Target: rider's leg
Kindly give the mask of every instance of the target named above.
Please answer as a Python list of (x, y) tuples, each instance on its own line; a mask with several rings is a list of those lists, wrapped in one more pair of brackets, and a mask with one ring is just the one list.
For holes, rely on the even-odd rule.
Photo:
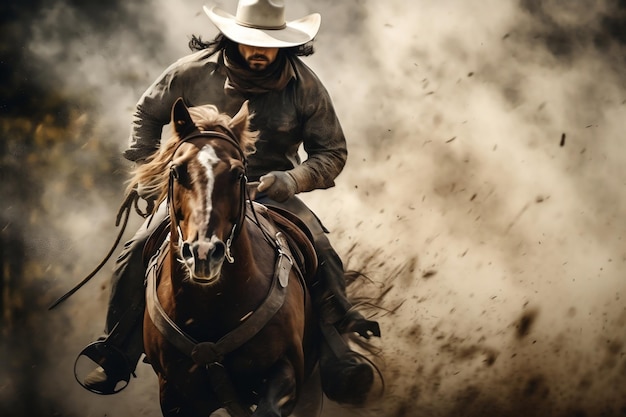
[(115, 332), (113, 344), (125, 356), (127, 367), (120, 364), (104, 364), (87, 375), (83, 383), (88, 389), (104, 393), (112, 391), (123, 375), (134, 372), (138, 361), (143, 353), (142, 321), (145, 302), (145, 267), (143, 257), (143, 249), (148, 238), (167, 216), (167, 209), (166, 204), (162, 204), (154, 215), (147, 219), (132, 238), (126, 242), (115, 264), (111, 279), (111, 291), (106, 319), (105, 332), (106, 336), (101, 337), (101, 340)]
[(350, 350), (346, 342), (337, 330), (340, 324), (350, 320), (354, 323), (353, 327), (362, 329), (368, 337), (372, 334), (380, 336), (378, 323), (364, 319), (362, 315), (352, 308), (352, 304), (347, 300), (343, 264), (338, 255), (331, 246), (326, 236), (316, 236), (315, 243), (315, 248), (318, 255), (318, 268), (317, 279), (312, 288), (312, 297), (319, 310), (324, 341), (320, 350), (320, 373), (323, 390), (327, 397), (340, 403), (361, 404), (365, 401), (373, 383), (374, 377), (373, 370), (370, 364), (359, 359), (357, 355)]
[(327, 323), (336, 325), (341, 330), (345, 329), (357, 331), (367, 337), (374, 335), (379, 336), (378, 326), (376, 322), (365, 320), (361, 314), (354, 309), (347, 297), (343, 263), (326, 236), (327, 231), (319, 219), (298, 197), (294, 197), (284, 202), (276, 202), (263, 195), (257, 197), (257, 201), (264, 204), (278, 206), (295, 214), (306, 224), (314, 238), (314, 244), (318, 259), (318, 273), (312, 285), (313, 297), (320, 310), (322, 320)]
[[(312, 285), (312, 298), (319, 312), (322, 325), (333, 327), (346, 321), (346, 314), (355, 323), (347, 328), (360, 328), (364, 334), (380, 336), (378, 323), (364, 319), (352, 306), (347, 297), (343, 263), (326, 236), (327, 232), (313, 212), (298, 198), (294, 197), (284, 202), (279, 203), (262, 196), (256, 200), (265, 204), (277, 206), (290, 211), (300, 217), (310, 230), (314, 238), (314, 244), (318, 258), (318, 271), (315, 281)], [(324, 391), (328, 397), (338, 402), (359, 403), (366, 397), (373, 383), (373, 371), (369, 363), (360, 362), (340, 335), (334, 330), (335, 337), (325, 335), (326, 342), (321, 348), (320, 370)]]

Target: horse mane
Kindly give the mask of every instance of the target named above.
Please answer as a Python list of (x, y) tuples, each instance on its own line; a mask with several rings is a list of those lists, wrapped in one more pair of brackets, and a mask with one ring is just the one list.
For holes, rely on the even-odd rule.
[[(151, 195), (156, 196), (154, 211), (158, 208), (161, 202), (166, 198), (169, 178), (169, 165), (181, 139), (178, 135), (174, 134), (152, 155), (147, 159), (145, 163), (136, 167), (132, 172), (126, 188), (126, 195), (139, 186), (142, 190), (142, 195)], [(209, 104), (187, 108), (194, 123), (199, 130), (212, 130), (220, 126), (226, 130), (230, 129), (231, 117), (224, 113), (220, 113), (216, 106)], [(249, 116), (241, 135), (238, 139), (240, 147), (246, 156), (256, 152), (255, 143), (259, 132), (249, 130), (251, 116)]]

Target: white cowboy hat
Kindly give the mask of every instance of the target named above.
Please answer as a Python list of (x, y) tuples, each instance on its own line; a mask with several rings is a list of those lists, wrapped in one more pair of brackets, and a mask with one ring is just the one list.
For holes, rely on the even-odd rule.
[(238, 43), (251, 46), (274, 48), (290, 47), (301, 45), (313, 40), (319, 29), (321, 21), (321, 17), (317, 12), (293, 21), (286, 21), (284, 2), (280, 0), (239, 0), (236, 15), (234, 16), (216, 6), (210, 8), (203, 6), (204, 10), (212, 22), (224, 36)]

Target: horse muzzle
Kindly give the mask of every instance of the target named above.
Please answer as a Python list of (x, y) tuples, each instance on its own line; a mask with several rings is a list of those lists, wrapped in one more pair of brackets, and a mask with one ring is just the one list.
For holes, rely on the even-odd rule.
[(209, 285), (214, 283), (220, 278), (221, 270), (227, 251), (226, 244), (216, 237), (212, 235), (211, 239), (198, 240), (191, 242), (184, 241), (181, 248), (181, 253), (184, 265), (186, 266), (190, 274), (190, 278), (195, 282), (200, 284)]

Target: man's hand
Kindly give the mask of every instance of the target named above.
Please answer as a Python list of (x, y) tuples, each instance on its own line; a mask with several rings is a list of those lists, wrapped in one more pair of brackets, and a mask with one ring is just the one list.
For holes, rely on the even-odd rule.
[(272, 199), (278, 202), (283, 202), (294, 196), (297, 191), (297, 184), (295, 180), (288, 172), (280, 171), (273, 171), (260, 178), (260, 183), (257, 189), (260, 192), (264, 192)]

